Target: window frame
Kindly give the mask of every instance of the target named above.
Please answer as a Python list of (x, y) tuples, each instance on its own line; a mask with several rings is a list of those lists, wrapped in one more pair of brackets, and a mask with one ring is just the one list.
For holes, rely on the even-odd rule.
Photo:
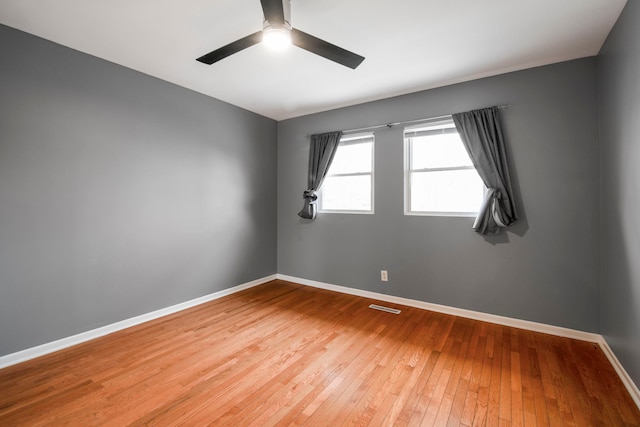
[[(374, 183), (375, 165), (375, 136), (373, 132), (358, 133), (343, 135), (339, 141), (338, 150), (344, 146), (369, 143), (371, 144), (371, 172), (358, 172), (334, 174), (330, 174), (331, 168), (330, 166), (322, 186), (318, 193), (317, 207), (319, 213), (346, 214), (352, 214), (371, 215), (375, 213)], [(370, 192), (371, 210), (365, 210), (333, 209), (327, 209), (323, 207), (323, 196), (324, 184), (327, 178), (334, 177), (363, 176), (370, 176)]]
[[(443, 211), (425, 211), (411, 210), (411, 193), (412, 177), (414, 173), (434, 172), (464, 170), (477, 170), (473, 165), (444, 167), (420, 168), (412, 169), (412, 159), (413, 139), (417, 137), (424, 136), (442, 134), (459, 134), (451, 116), (445, 116), (434, 119), (428, 120), (417, 125), (406, 127), (403, 132), (404, 160), (404, 215), (413, 216), (457, 217), (477, 217), (480, 207), (475, 212)], [(483, 197), (487, 188), (483, 186)]]

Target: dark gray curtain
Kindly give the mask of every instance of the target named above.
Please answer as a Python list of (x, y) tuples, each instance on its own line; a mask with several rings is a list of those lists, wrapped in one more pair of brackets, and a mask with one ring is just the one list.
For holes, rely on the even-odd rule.
[(492, 107), (452, 115), (456, 127), (476, 169), (488, 190), (473, 226), (475, 231), (482, 234), (500, 234), (500, 229), (512, 224), (518, 219), (509, 171), (508, 159), (500, 120), (498, 107)]
[(303, 193), (304, 205), (298, 216), (307, 219), (315, 219), (317, 211), (316, 205), (317, 195), (316, 193), (320, 188), (337, 150), (342, 134), (341, 130), (327, 133), (311, 135), (310, 141), (309, 164), (307, 190)]

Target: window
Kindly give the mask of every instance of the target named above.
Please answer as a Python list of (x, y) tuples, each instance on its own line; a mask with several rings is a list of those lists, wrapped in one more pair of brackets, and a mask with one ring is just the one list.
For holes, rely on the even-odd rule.
[(324, 212), (359, 213), (373, 213), (373, 157), (374, 137), (372, 133), (353, 135), (346, 135), (341, 138), (337, 151), (323, 183), (319, 195), (319, 211)]
[(475, 216), (481, 205), (485, 188), (469, 157), (452, 120), (449, 116), (445, 119), (434, 120), (404, 129), (405, 147), (405, 214), (452, 216)]

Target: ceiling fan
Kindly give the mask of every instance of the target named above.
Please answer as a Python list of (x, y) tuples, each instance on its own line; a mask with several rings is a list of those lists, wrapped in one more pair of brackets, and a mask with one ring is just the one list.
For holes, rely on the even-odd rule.
[(197, 61), (210, 65), (240, 51), (270, 38), (284, 40), (289, 43), (330, 60), (353, 69), (357, 68), (365, 58), (361, 56), (294, 28), (290, 25), (290, 0), (261, 0), (264, 17), (263, 30), (256, 32), (213, 51), (197, 59)]

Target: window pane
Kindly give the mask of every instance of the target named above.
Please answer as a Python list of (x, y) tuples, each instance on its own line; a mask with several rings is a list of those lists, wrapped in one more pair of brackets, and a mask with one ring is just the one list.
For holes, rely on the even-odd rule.
[(368, 172), (372, 172), (372, 142), (369, 142), (363, 143), (352, 143), (340, 144), (333, 161), (328, 172), (329, 175), (336, 174), (357, 173)]
[(371, 211), (371, 175), (363, 175), (361, 176), (351, 176), (327, 177), (324, 182), (321, 190), (322, 194), (321, 199), (321, 210)]
[(410, 197), (411, 203), (410, 210), (414, 212), (442, 212), (473, 213), (477, 212), (482, 202), (484, 185), (474, 169), (461, 170), (424, 172), (415, 172), (411, 174), (411, 182)]
[(412, 162), (411, 169), (471, 166), (473, 165), (468, 155), (458, 134), (454, 133), (418, 137), (412, 138)]

